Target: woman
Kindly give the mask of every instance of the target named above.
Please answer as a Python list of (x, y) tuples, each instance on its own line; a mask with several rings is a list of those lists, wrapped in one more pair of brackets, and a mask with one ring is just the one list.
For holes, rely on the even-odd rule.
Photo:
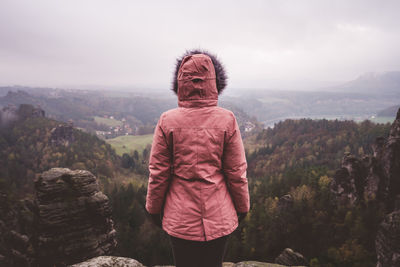
[(247, 164), (239, 128), (234, 114), (230, 111), (217, 106), (218, 96), (226, 86), (226, 75), (222, 65), (215, 57), (207, 52), (194, 50), (188, 52), (177, 62), (173, 84), (173, 90), (178, 96), (178, 108), (170, 110), (162, 114), (155, 129), (149, 164), (150, 173), (146, 201), (146, 208), (154, 222), (163, 228), (170, 237), (176, 267), (190, 267), (197, 266), (212, 267), (222, 266), (228, 235), (237, 228), (239, 219), (244, 218), (250, 208), (246, 172)]

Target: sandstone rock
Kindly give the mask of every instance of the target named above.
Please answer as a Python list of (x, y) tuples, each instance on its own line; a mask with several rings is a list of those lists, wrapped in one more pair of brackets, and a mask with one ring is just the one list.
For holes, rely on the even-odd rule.
[(18, 113), (20, 119), (24, 119), (36, 117), (45, 117), (45, 111), (38, 106), (39, 107), (35, 107), (29, 104), (22, 104), (19, 106)]
[(377, 266), (380, 267), (400, 266), (400, 211), (398, 210), (400, 207), (400, 108), (396, 118), (392, 125), (389, 136), (386, 140), (378, 137), (372, 146), (374, 153), (362, 161), (352, 156), (346, 155), (342, 164), (342, 168), (336, 172), (331, 187), (331, 191), (336, 194), (338, 201), (347, 201), (351, 204), (357, 201), (378, 201), (384, 203), (386, 207), (386, 212), (389, 213), (381, 224), (378, 231), (375, 242), (378, 261)]
[[(11, 204), (7, 199), (7, 195), (1, 192), (0, 194), (2, 201), (0, 205), (0, 255), (0, 266), (24, 266), (29, 267), (33, 261), (33, 254), (31, 241), (28, 235), (24, 233), (32, 230), (30, 225), (31, 221), (27, 220), (26, 208), (23, 201)], [(30, 218), (34, 215), (30, 214)]]
[[(123, 257), (109, 256), (98, 256), (100, 257), (93, 258), (89, 260), (76, 264), (68, 266), (71, 267), (100, 267), (98, 266), (105, 267), (146, 267), (139, 262), (133, 259)], [(222, 267), (285, 267), (284, 265), (253, 261), (246, 261), (237, 263), (228, 262), (224, 262)], [(158, 265), (152, 267), (175, 267), (168, 265)]]
[(84, 262), (72, 265), (69, 267), (100, 267), (98, 266), (105, 267), (146, 267), (139, 262), (133, 259), (123, 257), (107, 256), (101, 256), (99, 257), (93, 258)]
[(284, 265), (293, 266), (307, 265), (308, 263), (304, 256), (297, 252), (295, 252), (291, 249), (290, 248), (286, 248), (275, 260), (276, 263)]
[(61, 124), (51, 130), (51, 132), (50, 141), (52, 145), (61, 146), (67, 146), (73, 142), (74, 142), (73, 125), (72, 127), (72, 124), (63, 125), (65, 124)]
[(351, 155), (346, 154), (342, 162), (342, 167), (336, 171), (331, 184), (331, 190), (337, 197), (339, 202), (353, 204), (358, 201), (373, 201), (377, 200), (386, 204), (387, 212), (392, 212), (395, 208), (396, 204), (396, 200), (400, 194), (400, 109), (395, 120), (392, 125), (389, 136), (387, 139), (381, 137), (376, 139), (375, 143), (372, 146), (374, 154), (366, 157), (361, 160)]
[(6, 107), (5, 107), (0, 110), (0, 126), (8, 126), (9, 124), (18, 120), (24, 120), (28, 118), (39, 117), (45, 117), (45, 111), (43, 110), (39, 107), (35, 107), (29, 104), (22, 104), (17, 108), (15, 105), (11, 104)]
[(364, 193), (364, 187), (366, 183), (367, 171), (367, 166), (365, 166), (364, 162), (357, 158), (349, 154), (346, 154), (343, 159), (342, 164), (342, 168), (335, 172), (334, 178), (331, 185), (331, 189), (338, 197), (341, 202), (348, 202), (353, 205)]
[(46, 172), (42, 173), (38, 180), (35, 181), (36, 197), (39, 221), (38, 226), (38, 261), (40, 266), (52, 266), (56, 264), (71, 264), (83, 261), (94, 257), (111, 253), (116, 245), (116, 234), (111, 217), (111, 208), (108, 199), (103, 193), (99, 191), (99, 187), (96, 177), (88, 171), (77, 170), (73, 171), (68, 169), (58, 168), (54, 168)]
[(276, 264), (267, 263), (263, 262), (251, 261), (246, 261), (242, 262), (239, 262), (232, 266), (237, 267), (285, 267), (284, 265)]
[(387, 206), (390, 211), (394, 210), (396, 196), (400, 194), (400, 108), (399, 110), (396, 119), (392, 124), (390, 132), (383, 155), (383, 166), (384, 172), (387, 178), (387, 184), (386, 188), (388, 196), (387, 197)]
[(375, 243), (376, 245), (376, 251), (378, 260), (377, 267), (391, 267), (400, 266), (400, 209), (387, 215), (384, 220), (379, 227)]

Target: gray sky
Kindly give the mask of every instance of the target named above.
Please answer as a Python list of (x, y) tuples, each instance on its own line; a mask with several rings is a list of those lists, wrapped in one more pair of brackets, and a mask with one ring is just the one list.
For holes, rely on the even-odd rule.
[(320, 86), (335, 82), (350, 80), (365, 72), (377, 72), (400, 70), (400, 1), (378, 0), (341, 0), (288, 1), (284, 0), (244, 1), (152, 1), (116, 0), (0, 0), (0, 85), (22, 85), (77, 88), (95, 86), (149, 88), (170, 88), (175, 59), (187, 49), (202, 48), (217, 54), (225, 64), (229, 77), (229, 88), (255, 88)]

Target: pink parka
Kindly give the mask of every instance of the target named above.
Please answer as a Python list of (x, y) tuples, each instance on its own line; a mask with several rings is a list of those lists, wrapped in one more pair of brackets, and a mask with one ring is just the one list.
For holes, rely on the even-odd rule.
[(150, 173), (146, 201), (146, 210), (152, 214), (163, 213), (162, 227), (169, 235), (188, 240), (201, 241), (209, 241), (229, 234), (237, 228), (238, 224), (237, 212), (242, 213), (248, 212), (250, 206), (246, 171), (247, 165), (242, 140), (237, 122), (232, 112), (217, 106), (218, 98), (218, 92), (216, 84), (216, 72), (211, 58), (204, 54), (193, 54), (183, 58), (177, 73), (177, 80), (178, 108), (170, 110), (162, 114), (155, 129), (149, 164)]

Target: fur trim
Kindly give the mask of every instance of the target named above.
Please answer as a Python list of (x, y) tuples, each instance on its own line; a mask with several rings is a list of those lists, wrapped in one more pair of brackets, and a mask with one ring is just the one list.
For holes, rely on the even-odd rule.
[(196, 50), (189, 50), (185, 52), (183, 56), (182, 56), (176, 60), (175, 70), (172, 85), (172, 89), (177, 95), (178, 87), (178, 83), (177, 78), (180, 66), (185, 56), (197, 54), (202, 54), (206, 55), (210, 57), (214, 66), (216, 75), (216, 84), (218, 92), (220, 95), (225, 88), (227, 84), (227, 80), (228, 78), (225, 70), (223, 65), (216, 56), (204, 50), (194, 49)]

